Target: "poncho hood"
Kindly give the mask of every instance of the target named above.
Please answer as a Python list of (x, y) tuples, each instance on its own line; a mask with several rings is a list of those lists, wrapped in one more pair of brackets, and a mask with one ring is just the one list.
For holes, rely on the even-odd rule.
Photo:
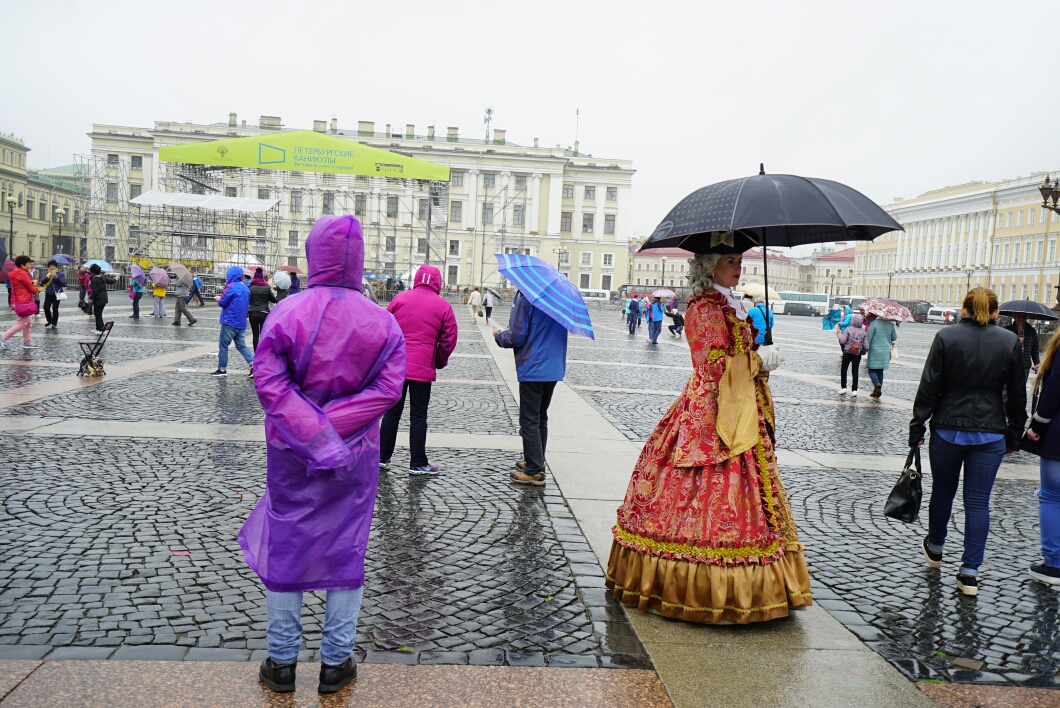
[(226, 283), (230, 284), (234, 282), (241, 281), (244, 275), (243, 268), (238, 266), (230, 266), (226, 272)]
[(339, 287), (361, 291), (364, 265), (364, 246), (361, 225), (355, 217), (348, 215), (339, 216), (326, 215), (317, 220), (305, 244), (308, 266), (308, 288), (322, 286)]
[(428, 288), (437, 294), (440, 293), (441, 285), (441, 275), (440, 271), (437, 267), (427, 264), (423, 264), (416, 272), (414, 288), (418, 288), (423, 287)]

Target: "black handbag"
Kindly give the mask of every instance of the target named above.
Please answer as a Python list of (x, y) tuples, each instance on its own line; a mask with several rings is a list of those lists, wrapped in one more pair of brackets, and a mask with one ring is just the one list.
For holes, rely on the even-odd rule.
[(922, 476), (919, 446), (913, 446), (905, 462), (904, 468), (897, 482), (890, 493), (885, 504), (884, 515), (891, 518), (907, 523), (912, 523), (918, 520), (923, 493), (922, 488)]

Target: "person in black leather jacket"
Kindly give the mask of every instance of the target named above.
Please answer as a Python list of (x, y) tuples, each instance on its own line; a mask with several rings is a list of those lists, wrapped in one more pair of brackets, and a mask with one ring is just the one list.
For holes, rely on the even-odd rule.
[(1040, 456), (1040, 488), (1038, 492), (1041, 545), (1043, 563), (1030, 565), (1029, 573), (1032, 578), (1052, 586), (1060, 586), (1060, 368), (1057, 354), (1060, 349), (1060, 336), (1054, 334), (1047, 347), (1035, 385), (1037, 400), (1030, 427), (1020, 449)]
[(270, 310), (270, 304), (277, 304), (277, 298), (264, 278), (263, 269), (259, 267), (255, 270), (253, 279), (249, 282), (250, 298), (248, 309), (248, 319), (251, 326), (253, 339), (253, 349), (256, 351), (262, 326)]
[(921, 548), (930, 566), (940, 567), (946, 534), (962, 466), (964, 470), (965, 542), (957, 583), (959, 590), (968, 596), (978, 594), (978, 569), (982, 562), (989, 528), (989, 500), (995, 478), (1004, 455), (1018, 449), (1026, 420), (1026, 394), (1022, 347), (1016, 335), (995, 325), (998, 307), (996, 294), (985, 288), (975, 288), (965, 296), (960, 323), (938, 332), (928, 354), (914, 403), (909, 435), (909, 446), (921, 445), (929, 418), (931, 422), (930, 456), (932, 481), (928, 534)]

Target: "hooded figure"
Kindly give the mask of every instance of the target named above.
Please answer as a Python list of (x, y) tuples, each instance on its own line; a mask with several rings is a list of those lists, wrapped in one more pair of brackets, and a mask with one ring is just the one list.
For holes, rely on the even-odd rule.
[(439, 469), (430, 466), (425, 449), (427, 430), (427, 418), (432, 382), (436, 380), (436, 370), (445, 366), (457, 343), (458, 329), (451, 305), (439, 295), (441, 288), (441, 273), (437, 267), (425, 264), (420, 267), (415, 276), (413, 289), (401, 293), (394, 298), (387, 308), (395, 317), (404, 335), (406, 343), (407, 369), (401, 398), (384, 416), (381, 426), (380, 464), (385, 469), (389, 464), (396, 442), (397, 430), (404, 408), (406, 393), (411, 397), (410, 424), (410, 474), (435, 474)]
[[(244, 341), (250, 297), (250, 291), (243, 282), (243, 269), (237, 266), (232, 266), (226, 272), (226, 285), (217, 303), (223, 309), (220, 317), (221, 331), (219, 337), (218, 369), (213, 372), (212, 376), (227, 376), (228, 348), (234, 342), (237, 349), (249, 365), (253, 366), (253, 354)], [(252, 368), (250, 376), (254, 375)]]
[(294, 667), (301, 645), (301, 590), (327, 590), (327, 620), (321, 637), (321, 692), (337, 690), (355, 676), (352, 650), (363, 582), (365, 554), (378, 483), (379, 419), (400, 397), (405, 373), (405, 342), (393, 316), (361, 295), (364, 247), (360, 224), (355, 217), (327, 215), (317, 220), (306, 242), (308, 287), (301, 296), (279, 301), (265, 322), (257, 351), (255, 387), (266, 416), (267, 483), (265, 492), (237, 536), (247, 563), (260, 577), (267, 590), (269, 657), (262, 665), (260, 679), (275, 690), (294, 690)]

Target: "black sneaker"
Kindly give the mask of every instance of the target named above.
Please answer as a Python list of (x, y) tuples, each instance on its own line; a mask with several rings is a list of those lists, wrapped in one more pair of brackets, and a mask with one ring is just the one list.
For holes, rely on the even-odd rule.
[(924, 537), (922, 545), (922, 550), (923, 554), (927, 560), (928, 565), (933, 568), (939, 568), (943, 557), (942, 553), (936, 553), (929, 548), (929, 542), (927, 537)]
[(221, 376), (226, 376), (228, 371), (224, 370), (218, 369), (213, 372), (209, 375), (218, 377)]
[(965, 596), (978, 596), (978, 583), (976, 577), (958, 573), (957, 578), (957, 587)]
[(1044, 564), (1035, 564), (1030, 566), (1029, 570), (1029, 574), (1033, 579), (1046, 584), (1056, 586), (1060, 586), (1060, 568), (1051, 566)]
[(259, 680), (274, 692), (282, 693), (295, 691), (296, 685), (296, 669), (297, 663), (285, 664), (277, 664), (268, 656), (263, 660), (259, 670)]
[(334, 693), (339, 691), (356, 678), (357, 672), (357, 666), (352, 655), (343, 664), (337, 665), (321, 664), (318, 693), (323, 694)]

